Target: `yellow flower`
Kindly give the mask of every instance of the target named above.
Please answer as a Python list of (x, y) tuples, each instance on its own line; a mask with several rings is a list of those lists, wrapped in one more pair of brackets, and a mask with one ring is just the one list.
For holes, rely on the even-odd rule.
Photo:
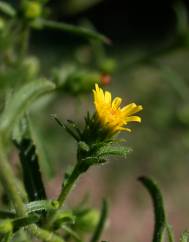
[(104, 92), (101, 88), (99, 88), (98, 84), (95, 84), (95, 90), (93, 90), (94, 98), (94, 103), (96, 108), (96, 112), (100, 122), (103, 126), (108, 128), (112, 133), (115, 133), (123, 130), (131, 132), (131, 129), (125, 127), (128, 123), (129, 122), (141, 122), (141, 118), (138, 116), (131, 116), (134, 114), (142, 110), (144, 108), (140, 105), (137, 105), (134, 103), (129, 104), (120, 109), (120, 105), (123, 100), (119, 97), (117, 97), (112, 100), (111, 93), (107, 91)]

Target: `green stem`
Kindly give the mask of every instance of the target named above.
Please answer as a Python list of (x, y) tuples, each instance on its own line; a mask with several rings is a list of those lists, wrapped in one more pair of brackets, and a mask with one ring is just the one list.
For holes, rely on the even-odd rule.
[(60, 23), (55, 21), (43, 19), (41, 19), (40, 22), (41, 26), (44, 27), (60, 30), (74, 34), (80, 35), (85, 37), (94, 39), (98, 40), (107, 44), (109, 44), (111, 43), (110, 39), (109, 39), (105, 36), (99, 33), (83, 27), (77, 26), (76, 26), (62, 22)]
[[(80, 167), (80, 163), (77, 163), (68, 179), (65, 184), (63, 184), (61, 192), (57, 200), (59, 203), (59, 207), (60, 209), (63, 205), (67, 196), (71, 190), (73, 186), (77, 180), (80, 174), (81, 174)], [(48, 218), (47, 222), (45, 226), (47, 228), (51, 227), (56, 218), (58, 211), (57, 209), (53, 214), (52, 212)]]
[(9, 164), (4, 150), (4, 146), (1, 137), (0, 139), (0, 177), (2, 184), (4, 187), (15, 208), (16, 212), (18, 216), (22, 216), (26, 215), (26, 213), (23, 202), (16, 186), (16, 180), (12, 170)]
[(77, 163), (68, 179), (65, 185), (62, 186), (62, 190), (58, 198), (58, 201), (60, 205), (60, 207), (63, 206), (65, 200), (68, 194), (71, 190), (76, 181), (81, 173), (79, 167), (80, 169), (80, 167), (79, 163)]
[(39, 228), (37, 225), (33, 224), (27, 227), (28, 232), (35, 236), (41, 240), (45, 241), (46, 242), (64, 242), (64, 240), (60, 237), (53, 233), (43, 229)]
[(21, 34), (20, 45), (20, 61), (22, 61), (26, 55), (28, 49), (29, 39), (30, 33), (30, 29), (28, 25), (24, 24), (23, 29)]
[(168, 241), (170, 242), (174, 242), (175, 241), (173, 232), (172, 227), (168, 224), (166, 224), (166, 228), (168, 237)]

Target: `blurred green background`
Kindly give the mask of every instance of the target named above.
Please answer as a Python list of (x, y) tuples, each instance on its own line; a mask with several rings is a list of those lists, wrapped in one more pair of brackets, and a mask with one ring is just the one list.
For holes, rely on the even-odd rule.
[[(189, 34), (188, 1), (155, 1), (71, 0), (54, 1), (49, 2), (49, 8), (54, 19), (71, 23), (85, 23), (90, 21), (97, 30), (112, 39), (112, 44), (108, 46), (103, 46), (110, 61), (104, 64), (111, 65), (112, 61), (117, 66), (113, 73), (111, 83), (104, 88), (112, 91), (113, 96), (121, 96), (126, 104), (132, 102), (143, 105), (144, 109), (141, 113), (142, 119), (142, 124), (132, 124), (133, 133), (125, 133), (121, 135), (127, 140), (127, 145), (133, 148), (133, 151), (126, 160), (114, 159), (106, 166), (92, 168), (78, 183), (74, 192), (69, 199), (72, 206), (81, 200), (82, 196), (89, 192), (91, 197), (91, 203), (98, 207), (103, 196), (108, 197), (110, 204), (109, 223), (105, 232), (103, 238), (110, 241), (151, 241), (153, 226), (153, 220), (152, 207), (148, 195), (137, 181), (137, 177), (143, 175), (151, 176), (158, 180), (164, 194), (169, 221), (173, 225), (177, 238), (184, 229), (189, 227), (188, 219), (189, 215), (188, 176), (189, 164)], [(77, 121), (82, 125), (84, 113), (94, 110), (92, 103), (92, 92), (88, 95), (71, 96), (60, 91), (59, 95), (41, 112), (36, 112), (33, 116), (33, 122), (45, 138), (44, 145), (54, 172), (57, 176), (51, 178), (47, 185), (49, 196), (57, 196), (63, 175), (68, 166), (74, 163), (76, 152), (76, 145), (63, 129), (56, 124), (50, 115), (56, 113), (60, 120), (72, 119)], [(95, 48), (99, 49), (85, 39), (53, 30), (44, 30), (42, 31), (33, 31), (30, 41), (31, 43), (30, 54), (41, 58), (42, 75), (49, 77), (49, 66), (60, 68), (64, 71), (68, 70), (71, 62), (82, 64), (83, 68), (88, 68), (88, 61), (93, 53), (98, 55)]]

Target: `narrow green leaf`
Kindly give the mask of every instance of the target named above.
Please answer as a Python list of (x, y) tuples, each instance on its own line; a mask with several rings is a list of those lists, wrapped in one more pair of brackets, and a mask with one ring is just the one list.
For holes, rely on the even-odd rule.
[(67, 132), (77, 141), (79, 141), (80, 137), (79, 136), (75, 131), (76, 130), (72, 130), (72, 128), (71, 128), (67, 125), (64, 124), (64, 127)]
[(55, 115), (57, 114), (54, 114), (50, 115), (54, 118), (58, 125), (64, 128), (76, 141), (79, 141), (79, 137), (80, 133), (78, 133), (77, 127), (76, 129), (74, 125), (73, 127), (73, 124), (69, 119), (68, 124), (71, 124), (72, 127), (70, 127), (67, 125), (61, 122), (57, 116)]
[(69, 227), (65, 225), (62, 225), (62, 229), (66, 232), (67, 232), (67, 234), (71, 235), (76, 241), (81, 242), (82, 242), (81, 238), (79, 236), (76, 232)]
[(102, 205), (100, 218), (95, 230), (93, 235), (91, 239), (90, 238), (90, 242), (98, 242), (100, 238), (102, 233), (105, 226), (106, 218), (107, 220), (108, 208), (107, 201), (105, 200), (103, 200)]
[(12, 240), (13, 233), (11, 232), (10, 232), (6, 234), (3, 238), (1, 242), (11, 242)]
[(152, 199), (153, 203), (155, 218), (155, 225), (154, 229), (153, 242), (161, 242), (162, 240), (163, 233), (166, 225), (166, 219), (163, 201), (162, 195), (160, 190), (157, 184), (151, 179), (147, 177), (140, 177), (139, 180), (145, 187), (148, 191)]
[(33, 223), (37, 223), (39, 220), (40, 218), (41, 217), (35, 214), (34, 214), (27, 216), (18, 218), (13, 220), (12, 219), (13, 229), (14, 232), (21, 228)]
[(94, 39), (98, 40), (107, 44), (109, 44), (111, 43), (110, 39), (109, 39), (105, 36), (99, 33), (83, 27), (77, 26), (76, 26), (62, 22), (58, 22), (50, 20), (42, 19), (37, 19), (33, 24), (33, 26), (39, 28), (39, 27), (42, 28), (47, 27), (45, 28), (55, 29), (67, 32), (85, 37)]
[(102, 146), (97, 153), (98, 156), (100, 157), (104, 157), (110, 155), (115, 155), (122, 156), (126, 157), (132, 150), (131, 148), (123, 146), (119, 146), (105, 145), (106, 146)]
[(41, 130), (37, 128), (34, 124), (33, 120), (30, 117), (29, 120), (29, 127), (32, 139), (36, 145), (36, 151), (38, 155), (39, 159), (39, 163), (41, 168), (47, 175), (47, 176), (52, 178), (54, 173), (54, 170), (50, 160), (48, 150), (46, 149), (43, 135), (41, 132)]
[(9, 3), (2, 1), (0, 1), (0, 11), (7, 15), (11, 17), (14, 17), (16, 15), (16, 11)]
[(59, 205), (58, 201), (54, 200), (41, 200), (37, 201), (34, 201), (27, 204), (25, 204), (25, 207), (28, 213), (32, 213), (40, 211), (45, 211), (43, 210), (47, 211), (56, 209), (60, 206)]
[(71, 124), (73, 128), (77, 131), (78, 135), (81, 136), (81, 132), (78, 126), (75, 122), (71, 120), (67, 120), (67, 122)]
[(16, 213), (9, 211), (4, 210), (0, 210), (0, 219), (13, 218), (15, 218), (16, 214)]
[(57, 114), (53, 114), (52, 113), (51, 118), (52, 116), (60, 127), (64, 127), (64, 125), (59, 119), (56, 115)]
[(36, 149), (31, 139), (23, 139), (20, 144), (16, 144), (19, 150), (19, 155), (22, 167), (24, 181), (24, 185), (28, 195), (29, 200), (32, 201), (37, 200), (46, 199), (46, 194), (42, 179), (42, 176), (40, 170), (38, 159), (38, 157), (36, 153)]
[(24, 112), (28, 110), (33, 103), (38, 97), (54, 90), (55, 89), (55, 85), (51, 82), (46, 80), (39, 80), (37, 81), (29, 82), (23, 86), (13, 94), (12, 98), (7, 105), (6, 108), (3, 113), (0, 120), (0, 132), (1, 132), (6, 136), (10, 133), (11, 127), (12, 129), (14, 125), (19, 119), (23, 114)]

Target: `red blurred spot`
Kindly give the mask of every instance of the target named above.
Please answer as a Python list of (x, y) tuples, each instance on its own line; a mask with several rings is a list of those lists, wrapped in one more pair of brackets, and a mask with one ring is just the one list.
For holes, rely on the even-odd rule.
[(104, 85), (109, 85), (110, 83), (112, 78), (111, 75), (106, 74), (102, 74), (100, 80), (101, 80), (101, 84)]

